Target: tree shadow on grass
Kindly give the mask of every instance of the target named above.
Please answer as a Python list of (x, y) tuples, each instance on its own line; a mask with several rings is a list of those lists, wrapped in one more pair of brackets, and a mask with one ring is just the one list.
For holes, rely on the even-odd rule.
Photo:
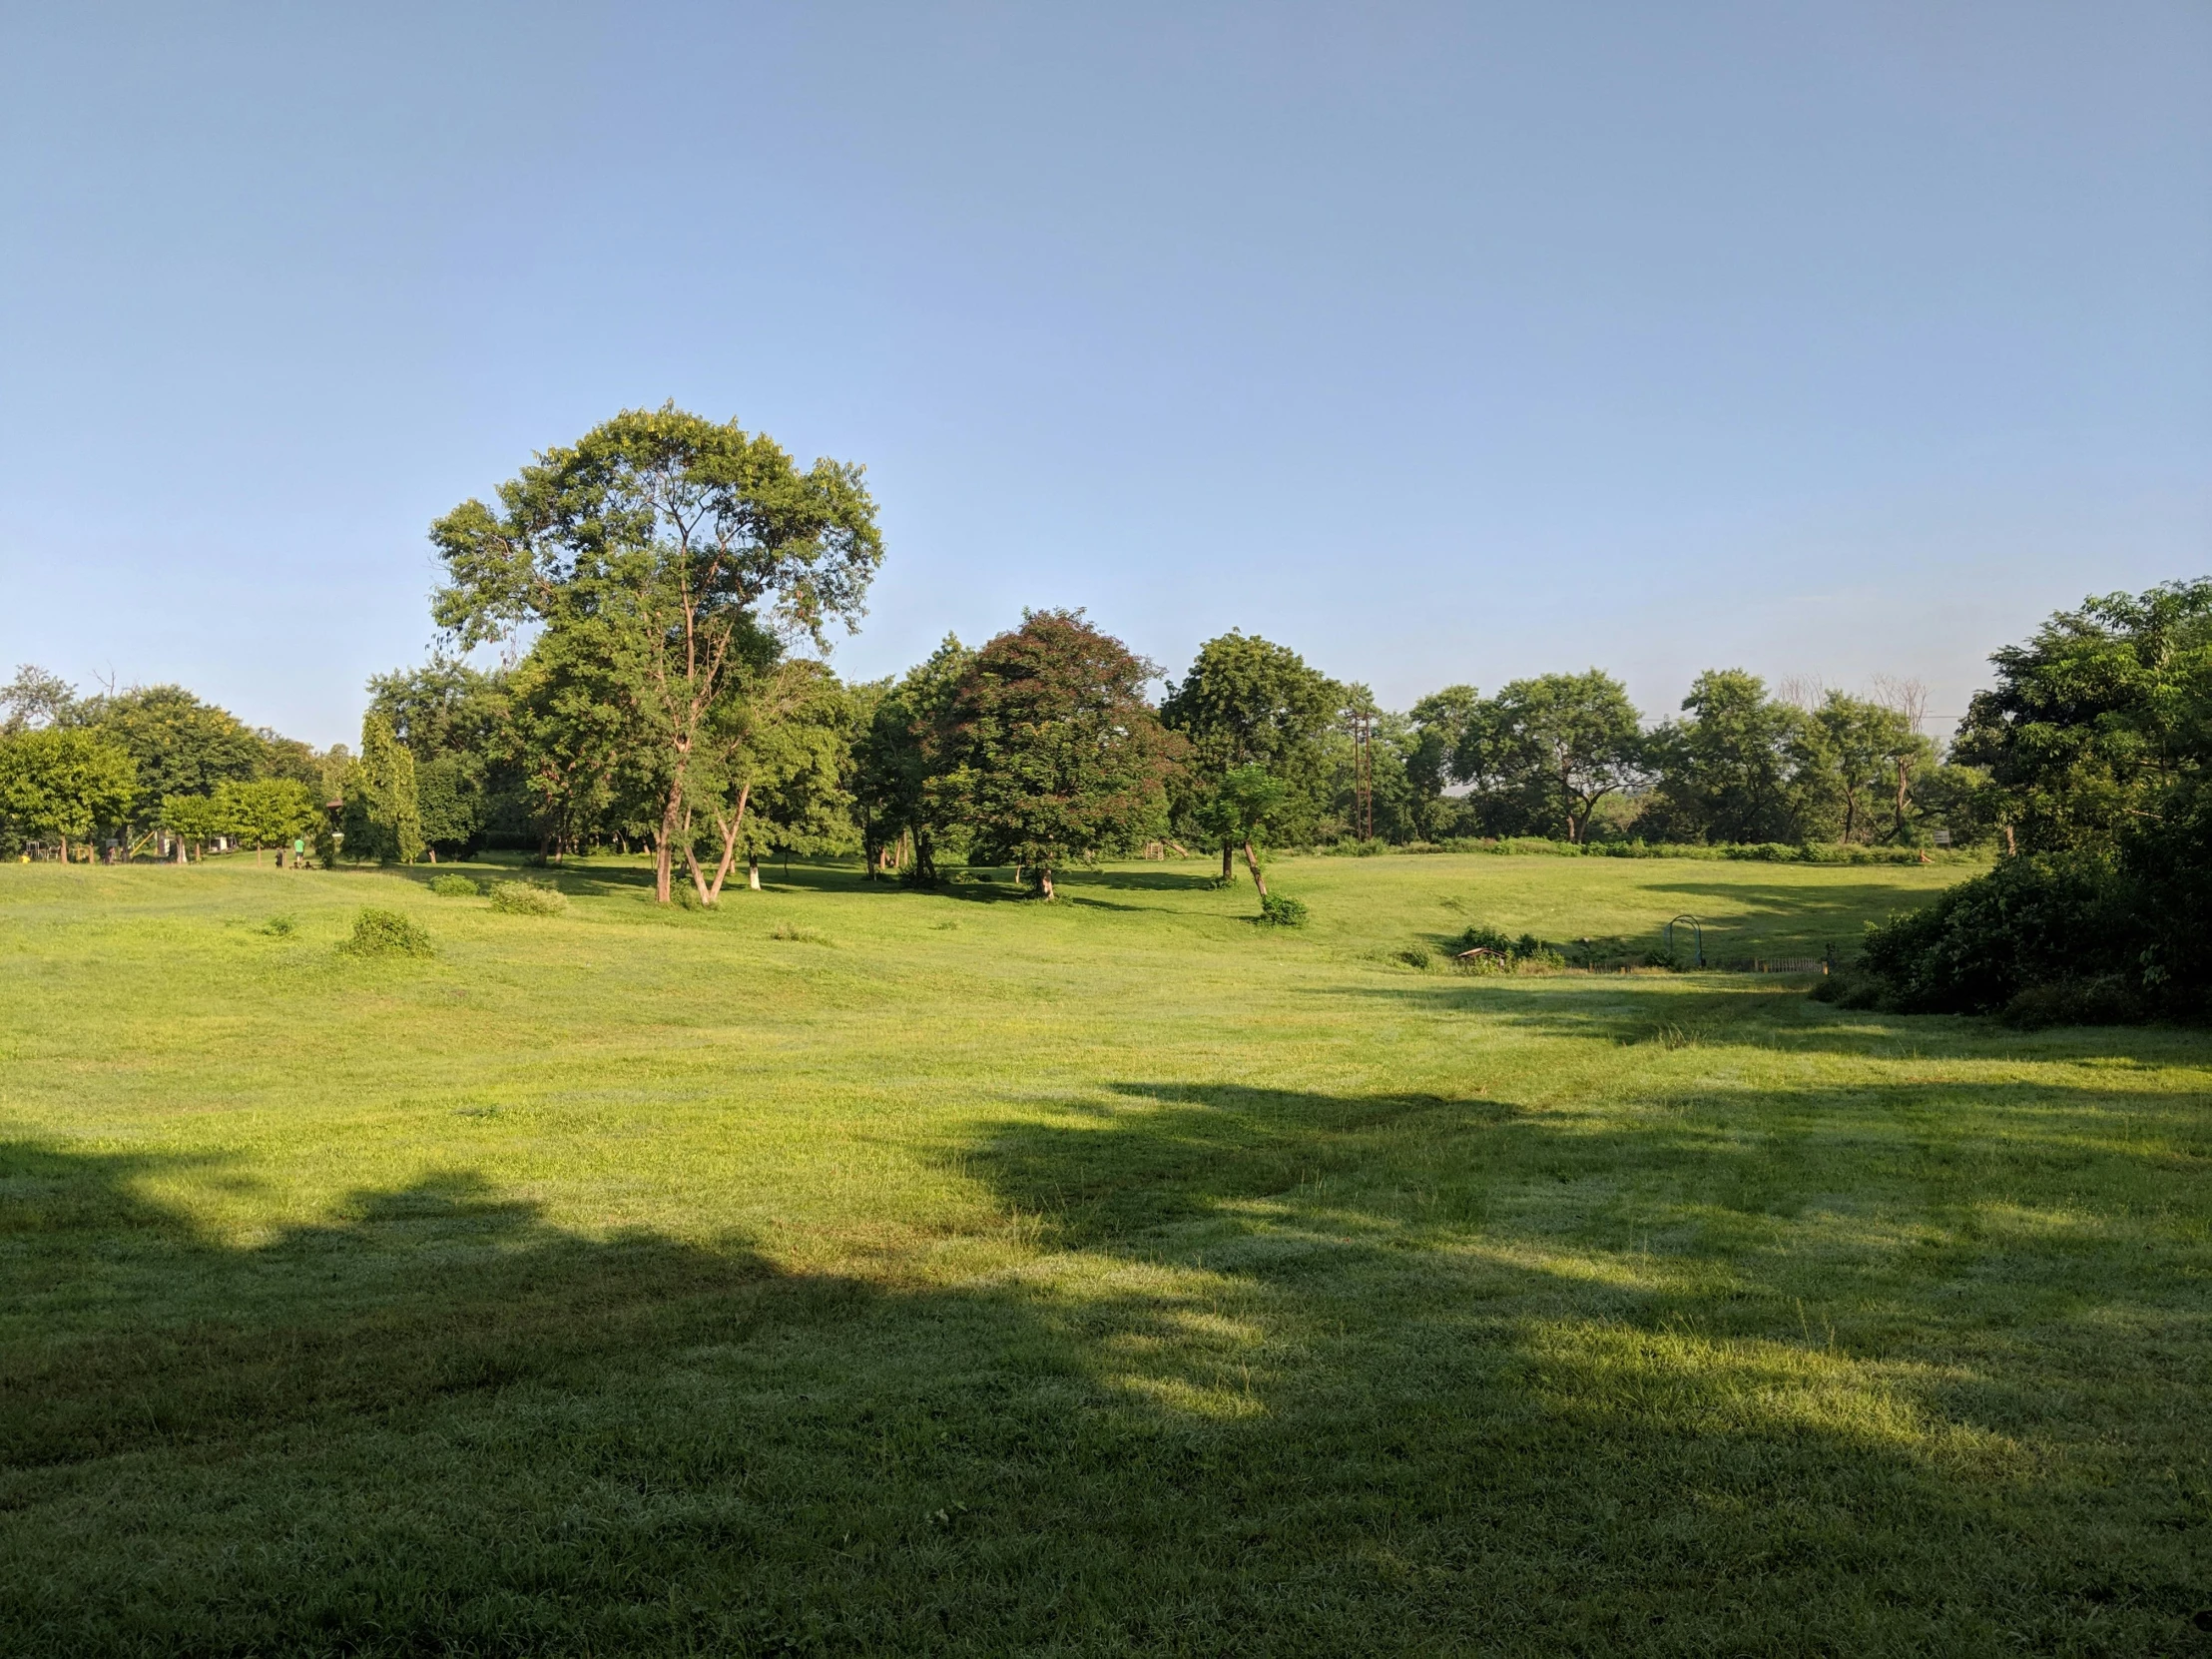
[[(1897, 1263), (1855, 1303), (1838, 1278), (1870, 1270), (1833, 1238), (1793, 1251), (1788, 1203), (1743, 1209), (1753, 1181), (1802, 1197), (1810, 1183), (1784, 1144), (1822, 1131), (1819, 1101), (1783, 1101), (1768, 1147), (1670, 1117), (1612, 1136), (1479, 1096), (1330, 1093), (1132, 1079), (1086, 1105), (989, 1124), (944, 1156), (1043, 1248), (1009, 1274), (945, 1283), (893, 1260), (839, 1274), (793, 1274), (751, 1241), (579, 1236), (467, 1170), (356, 1196), (337, 1217), (237, 1249), (144, 1189), (190, 1170), (164, 1160), (20, 1145), (0, 1149), (11, 1304), (33, 1312), (0, 1349), (0, 1533), (10, 1553), (0, 1624), (12, 1652), (1456, 1651), (2136, 1651), (2187, 1632), (2192, 1537), (2157, 1495), (2120, 1513), (2099, 1467), (2081, 1499), (2019, 1444), (2058, 1400), (2078, 1412), (2096, 1382), (2082, 1358), (2022, 1329), (1977, 1362), (2023, 1368), (1993, 1389), (1916, 1356), (1912, 1345), (2018, 1291), (1974, 1287), (2007, 1242), (1959, 1242), (1942, 1215), (1953, 1258)], [(2064, 1190), (2064, 1171), (2021, 1164), (1952, 1172), (1969, 1197), (2042, 1204)], [(1919, 1205), (1923, 1189), (1864, 1149), (1829, 1173), (1876, 1204)]]
[[(1723, 901), (1739, 910), (1832, 919), (1919, 908), (1939, 896), (1936, 890), (1867, 874), (1863, 865), (1850, 885), (1827, 886), (1775, 881), (1707, 881), (1685, 880), (1652, 883), (1640, 888), (1644, 892)], [(1959, 880), (1974, 872), (1964, 871)]]
[(2106, 1026), (2016, 1030), (1992, 1018), (1942, 1014), (1902, 1014), (1850, 1009), (1812, 999), (1813, 980), (1754, 975), (1698, 974), (1629, 976), (1600, 973), (1518, 976), (1451, 973), (1384, 983), (1353, 983), (1302, 990), (1304, 996), (1383, 1003), (1439, 1017), (1470, 1016), (1550, 1037), (1624, 1045), (1651, 1044), (1661, 1048), (1741, 1045), (1798, 1053), (1886, 1059), (1922, 1053), (1932, 1058), (2031, 1061), (2079, 1059), (2104, 1064), (2203, 1066), (2212, 1062), (2212, 1034), (2182, 1026)]

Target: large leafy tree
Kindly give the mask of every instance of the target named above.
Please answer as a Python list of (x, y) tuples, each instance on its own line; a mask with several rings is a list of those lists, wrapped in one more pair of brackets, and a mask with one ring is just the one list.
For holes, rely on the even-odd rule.
[(1657, 777), (1657, 815), (1683, 837), (1723, 842), (1795, 842), (1813, 838), (1827, 790), (1818, 729), (1802, 709), (1769, 697), (1760, 677), (1738, 669), (1706, 671), (1697, 678), (1681, 706), (1685, 718), (1660, 727), (1650, 738), (1648, 756)]
[(1407, 812), (1414, 836), (1434, 840), (1455, 832), (1464, 815), (1463, 805), (1445, 794), (1453, 780), (1452, 753), (1461, 735), (1467, 731), (1482, 703), (1477, 689), (1468, 685), (1449, 686), (1416, 702), (1408, 713), (1402, 743), (1402, 763), (1408, 798)]
[(1235, 837), (1219, 830), (1211, 800), (1231, 773), (1254, 765), (1265, 769), (1284, 785), (1284, 797), (1275, 814), (1290, 829), (1307, 828), (1328, 803), (1329, 737), (1338, 727), (1345, 689), (1311, 667), (1292, 649), (1234, 631), (1204, 643), (1184, 680), (1171, 686), (1160, 710), (1161, 723), (1184, 737), (1189, 747), (1175, 802), (1176, 817), (1191, 830), (1219, 837), (1224, 879), (1231, 875)]
[(1052, 610), (1026, 613), (1021, 627), (990, 640), (967, 667), (954, 694), (947, 740), (956, 763), (945, 782), (962, 793), (981, 850), (1035, 869), (1043, 897), (1053, 896), (1052, 872), (1071, 858), (1128, 844), (1160, 822), (1177, 745), (1141, 694), (1156, 670), (1075, 612)]
[(1527, 823), (1558, 830), (1571, 842), (1582, 842), (1591, 816), (1601, 799), (1635, 785), (1645, 776), (1646, 746), (1637, 713), (1620, 682), (1594, 668), (1583, 674), (1551, 674), (1507, 684), (1495, 697), (1479, 704), (1453, 748), (1452, 775), (1515, 808)]
[(92, 699), (80, 706), (74, 717), (111, 739), (133, 757), (137, 784), (133, 815), (141, 822), (152, 822), (159, 814), (165, 797), (173, 795), (211, 796), (225, 782), (246, 782), (265, 775), (270, 765), (266, 740), (226, 710), (205, 702), (178, 685), (134, 688), (116, 695)]
[(1951, 750), (1955, 759), (1985, 769), (2002, 817), (2023, 850), (2110, 846), (2127, 828), (2159, 819), (2207, 763), (2206, 694), (2212, 683), (2212, 578), (2167, 584), (2140, 595), (2108, 594), (2050, 618), (2029, 641), (1993, 654), (1997, 684), (1974, 697)]
[(1870, 837), (1878, 803), (1894, 765), (1893, 757), (1911, 750), (1915, 734), (1904, 712), (1875, 701), (1831, 690), (1813, 715), (1813, 729), (1823, 770), (1841, 805), (1840, 834), (1847, 843)]
[(911, 854), (904, 873), (915, 882), (933, 881), (939, 844), (965, 818), (965, 804), (959, 789), (948, 780), (959, 763), (952, 735), (954, 700), (977, 655), (949, 634), (932, 654), (875, 698), (854, 742), (852, 787), (872, 875), (877, 853), (904, 846)]
[(65, 862), (73, 842), (89, 842), (98, 830), (122, 825), (135, 804), (135, 766), (128, 752), (104, 735), (86, 730), (48, 727), (0, 737), (0, 826), (14, 841), (56, 842)]
[(685, 830), (695, 755), (753, 633), (805, 636), (826, 647), (829, 624), (854, 625), (882, 553), (874, 508), (857, 466), (824, 459), (804, 471), (770, 438), (668, 407), (623, 412), (570, 446), (551, 449), (500, 488), (498, 509), (472, 499), (435, 522), (431, 534), (450, 579), (435, 597), (435, 618), (464, 646), (502, 637), (533, 621), (559, 626), (588, 620), (607, 637), (609, 650), (635, 665), (649, 731), (659, 744), (658, 812), (652, 822), (658, 898), (667, 903)]
[(587, 617), (570, 618), (546, 630), (512, 672), (506, 687), (506, 724), (502, 757), (518, 771), (521, 796), (547, 854), (557, 858), (617, 825), (654, 812), (659, 806), (666, 738), (656, 730), (646, 684), (650, 643), (628, 629)]

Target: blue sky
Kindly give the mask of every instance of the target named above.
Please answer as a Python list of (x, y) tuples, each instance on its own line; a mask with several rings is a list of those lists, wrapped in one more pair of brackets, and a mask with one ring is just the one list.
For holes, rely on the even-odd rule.
[(250, 719), (324, 743), (355, 737), (364, 676), (426, 652), (429, 519), (622, 406), (676, 402), (868, 467), (890, 550), (863, 630), (835, 659), (857, 677), (901, 669), (950, 629), (977, 641), (1033, 605), (1077, 604), (1173, 671), (1229, 626), (1268, 634), (1399, 707), (1438, 685), (1605, 665), (1656, 715), (1707, 665), (1856, 686), (1878, 672), (1923, 677), (1954, 711), (1996, 647), (2082, 594), (2212, 571), (2212, 7), (2002, 4), (1104, 7), (10, 7), (0, 26), (0, 667), (33, 660), (78, 680), (183, 681)]

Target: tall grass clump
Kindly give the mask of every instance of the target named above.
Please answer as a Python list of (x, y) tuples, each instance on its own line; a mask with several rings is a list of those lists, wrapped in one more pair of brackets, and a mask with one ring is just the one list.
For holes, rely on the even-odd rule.
[(362, 957), (427, 957), (434, 954), (434, 946), (427, 932), (404, 915), (387, 909), (364, 907), (358, 912), (351, 934), (338, 948), (345, 953)]
[(433, 894), (449, 897), (478, 896), (483, 890), (477, 881), (466, 875), (455, 872), (435, 876), (429, 883), (429, 889)]
[(529, 881), (509, 881), (493, 884), (490, 894), (491, 908), (502, 913), (537, 916), (550, 916), (566, 913), (569, 904), (564, 895), (550, 885)]

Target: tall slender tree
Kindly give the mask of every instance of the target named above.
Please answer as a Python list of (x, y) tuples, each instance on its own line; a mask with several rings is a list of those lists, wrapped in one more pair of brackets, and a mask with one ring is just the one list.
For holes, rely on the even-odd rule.
[(830, 622), (854, 626), (882, 552), (874, 509), (858, 466), (825, 459), (803, 472), (774, 440), (668, 406), (623, 412), (570, 446), (551, 449), (500, 488), (499, 509), (471, 499), (434, 523), (431, 534), (450, 579), (434, 600), (436, 620), (463, 646), (506, 636), (533, 620), (555, 625), (586, 619), (627, 641), (616, 649), (635, 658), (662, 750), (658, 810), (653, 823), (658, 900), (670, 902), (696, 754), (751, 631), (811, 639), (825, 647)]

